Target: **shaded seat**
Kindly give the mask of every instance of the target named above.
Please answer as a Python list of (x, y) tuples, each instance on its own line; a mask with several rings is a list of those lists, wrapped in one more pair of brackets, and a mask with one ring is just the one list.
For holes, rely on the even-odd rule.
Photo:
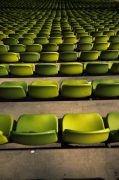
[(112, 113), (108, 113), (107, 116), (107, 125), (110, 130), (108, 142), (119, 142), (119, 112), (110, 112)]
[(28, 64), (22, 63), (24, 64), (20, 63), (22, 64), (13, 64), (9, 65), (10, 74), (12, 74), (14, 76), (29, 76), (33, 75), (35, 67), (34, 68), (34, 64)]
[(8, 65), (4, 64), (0, 64), (0, 77), (7, 76), (8, 76), (9, 72), (9, 70)]
[(62, 130), (63, 131), (62, 135), (62, 139), (64, 143), (69, 144), (86, 144), (99, 143), (107, 141), (107, 140), (109, 136), (109, 129), (107, 128), (105, 128), (103, 120), (101, 116), (97, 113), (78, 113), (76, 114), (67, 114), (63, 117), (63, 121)]
[(59, 51), (63, 51), (61, 52), (68, 51), (74, 51), (75, 45), (72, 43), (63, 43), (59, 45)]
[(93, 44), (91, 43), (78, 43), (77, 46), (76, 50), (79, 51), (88, 51), (92, 50)]
[(2, 82), (0, 85), (0, 98), (7, 99), (21, 99), (26, 97), (27, 87), (27, 83), (23, 81), (4, 81), (6, 82)]
[(98, 51), (82, 51), (80, 55), (79, 60), (86, 61), (93, 61), (98, 60), (98, 58), (100, 54), (100, 52)]
[(63, 97), (72, 98), (85, 98), (91, 96), (92, 92), (92, 88), (91, 83), (90, 83), (86, 80), (64, 80), (63, 82), (62, 80), (61, 87), (61, 94)]
[(26, 33), (22, 35), (24, 36), (22, 37), (26, 37), (31, 38), (33, 39), (36, 38), (36, 34), (32, 33)]
[(3, 38), (7, 38), (7, 35), (3, 33), (0, 33), (0, 40), (5, 39)]
[(93, 50), (102, 51), (107, 50), (109, 47), (110, 43), (108, 42), (104, 42), (102, 43), (94, 43), (93, 48)]
[(112, 36), (116, 35), (116, 34), (115, 30), (107, 30), (109, 31), (104, 31), (103, 34), (109, 36), (109, 37)]
[(21, 52), (25, 52), (26, 50), (26, 49), (25, 45), (21, 44), (16, 44), (18, 45), (10, 45), (10, 52), (20, 53)]
[(8, 52), (9, 48), (9, 46), (7, 45), (0, 44), (0, 53), (4, 53)]
[(13, 127), (13, 118), (9, 115), (0, 114), (0, 144), (8, 143), (9, 139), (10, 138)]
[(98, 80), (93, 80), (93, 84), (92, 82), (93, 88), (93, 92), (96, 97), (103, 97), (101, 98), (105, 97), (110, 98), (118, 97), (119, 95), (119, 80), (117, 79), (100, 79)]
[(10, 37), (17, 39), (21, 38), (22, 36), (22, 34), (18, 33), (14, 33), (16, 34), (9, 34), (9, 38)]
[(119, 62), (116, 61), (115, 63), (114, 61), (110, 63), (110, 72), (113, 74), (119, 74)]
[(99, 43), (107, 42), (109, 39), (110, 38), (106, 35), (101, 35), (103, 36), (96, 36), (94, 42)]
[(57, 62), (59, 58), (59, 53), (55, 52), (41, 52), (40, 55), (40, 60), (44, 62)]
[(114, 60), (118, 59), (119, 53), (119, 51), (117, 50), (105, 50), (107, 51), (102, 51), (100, 55), (100, 59), (103, 60), (108, 60), (106, 61), (110, 60)]
[(119, 50), (119, 42), (111, 42), (109, 48), (107, 49), (112, 50)]
[(58, 47), (57, 44), (51, 43), (43, 45), (43, 50), (41, 51), (48, 52), (57, 52), (58, 51)]
[(60, 68), (60, 72), (59, 70), (60, 74), (65, 75), (78, 75), (82, 74), (83, 70), (83, 65), (81, 63), (77, 62), (69, 62), (65, 63), (61, 63)]
[(58, 96), (59, 94), (59, 86), (57, 82), (55, 81), (48, 80), (42, 81), (44, 80), (38, 80), (40, 81), (35, 81), (31, 83), (32, 84), (28, 86), (28, 93), (30, 97), (35, 98), (45, 99), (54, 98)]
[(35, 74), (42, 76), (53, 76), (58, 74), (58, 65), (55, 63), (40, 63), (36, 65), (35, 68)]
[(119, 44), (119, 35), (114, 35), (116, 36), (110, 36), (109, 41), (110, 42), (116, 43), (117, 41)]
[(20, 58), (19, 54), (17, 53), (11, 52), (7, 52), (5, 53), (0, 53), (0, 62), (7, 63), (18, 62)]
[(19, 44), (28, 45), (35, 43), (33, 42), (35, 41), (31, 38), (26, 37), (22, 38), (19, 38)]
[(38, 37), (34, 39), (34, 43), (37, 44), (42, 44), (40, 45), (46, 44), (50, 43), (49, 42), (48, 38), (46, 37)]
[(19, 43), (19, 41), (17, 39), (13, 38), (12, 38), (8, 37), (10, 38), (5, 38), (2, 40), (5, 45), (15, 45)]
[(77, 61), (77, 56), (78, 56), (77, 52), (73, 51), (68, 51), (64, 52), (60, 52), (59, 56), (59, 60), (61, 61), (65, 61), (63, 62), (67, 61), (65, 62)]
[(58, 45), (63, 43), (62, 37), (50, 37), (49, 39), (49, 43), (51, 43), (58, 44)]
[(86, 35), (85, 36), (81, 36), (79, 39), (79, 43), (92, 43), (93, 39), (92, 36)]
[(26, 52), (41, 52), (42, 50), (42, 45), (40, 44), (29, 44), (31, 45), (26, 45)]
[(84, 65), (84, 69), (87, 74), (96, 75), (102, 75), (108, 73), (109, 65), (108, 63), (104, 62), (86, 62)]
[(12, 132), (12, 141), (16, 143), (28, 145), (39, 145), (48, 144), (52, 143), (57, 142), (58, 138), (57, 136), (58, 130), (58, 118), (53, 114), (25, 114), (21, 116), (20, 116), (17, 122), (16, 129), (16, 130)]
[(63, 37), (63, 43), (71, 43), (76, 44), (78, 40), (76, 36), (65, 36), (67, 37)]
[(40, 58), (40, 54), (36, 52), (22, 52), (24, 53), (20, 53), (20, 61), (25, 62), (26, 64), (26, 62), (30, 63), (34, 62), (38, 62)]

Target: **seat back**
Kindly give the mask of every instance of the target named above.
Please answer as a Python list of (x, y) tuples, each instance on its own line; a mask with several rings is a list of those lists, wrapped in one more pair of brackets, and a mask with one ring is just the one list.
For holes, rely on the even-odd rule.
[(58, 131), (58, 118), (53, 114), (27, 114), (23, 115), (19, 117), (16, 129), (17, 132), (42, 132), (52, 130), (56, 130), (57, 133)]
[(4, 115), (0, 114), (0, 131), (1, 131), (4, 133), (2, 134), (6, 136), (9, 137), (13, 127), (13, 118), (9, 115)]
[(76, 114), (66, 114), (63, 118), (63, 132), (66, 129), (68, 129), (80, 131), (94, 131), (104, 129), (104, 125), (102, 117), (97, 113), (80, 113)]
[(110, 112), (112, 113), (108, 113), (107, 118), (108, 127), (109, 127), (111, 131), (116, 130), (118, 130), (119, 128), (119, 112)]

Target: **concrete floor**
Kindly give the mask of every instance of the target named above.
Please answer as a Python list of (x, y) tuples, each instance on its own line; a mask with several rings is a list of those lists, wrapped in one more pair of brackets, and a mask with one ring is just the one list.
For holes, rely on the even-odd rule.
[(20, 150), (16, 151), (0, 151), (0, 179), (17, 180), (23, 179), (28, 180), (37, 180), (35, 179), (44, 180), (99, 180), (118, 180), (119, 178), (119, 157), (118, 148), (104, 149), (106, 148), (84, 148), (80, 149), (53, 149), (47, 150), (49, 149), (37, 150), (30, 150), (24, 151)]

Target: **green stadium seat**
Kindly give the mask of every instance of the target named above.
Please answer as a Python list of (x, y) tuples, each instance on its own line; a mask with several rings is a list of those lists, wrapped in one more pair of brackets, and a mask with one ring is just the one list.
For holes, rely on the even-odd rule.
[(6, 82), (2, 82), (0, 85), (0, 98), (5, 99), (22, 99), (26, 97), (27, 87), (27, 86), (26, 82), (22, 81), (4, 81)]
[(111, 142), (109, 143), (114, 142), (119, 142), (119, 112), (110, 112), (112, 113), (108, 113), (107, 118), (107, 123), (108, 127), (110, 130), (108, 142)]
[(119, 62), (115, 61), (117, 62), (111, 62), (110, 65), (110, 72), (113, 74), (119, 74)]
[(66, 51), (74, 51), (75, 45), (71, 43), (63, 43), (59, 45), (59, 51), (63, 52)]
[(76, 36), (65, 36), (67, 37), (63, 37), (63, 43), (71, 43), (76, 44), (77, 42), (78, 41)]
[(76, 51), (88, 51), (92, 50), (93, 46), (93, 44), (91, 43), (78, 43), (77, 46)]
[(115, 98), (119, 96), (119, 80), (117, 79), (100, 79), (96, 80), (93, 80), (93, 84), (92, 82), (93, 88), (93, 93), (95, 97), (106, 98)]
[(65, 52), (60, 52), (59, 56), (59, 60), (62, 61), (66, 62), (77, 61), (78, 54), (76, 53), (78, 52), (72, 51), (67, 51)]
[(7, 76), (8, 76), (9, 72), (9, 70), (8, 66), (4, 64), (0, 64), (0, 77)]
[(94, 43), (93, 48), (93, 50), (102, 51), (107, 50), (109, 48), (110, 44), (109, 42), (104, 42), (106, 43)]
[(4, 40), (2, 39), (7, 38), (7, 35), (3, 33), (0, 33), (0, 40)]
[(108, 73), (109, 65), (107, 62), (87, 62), (84, 64), (85, 68), (84, 69), (87, 74), (94, 75), (102, 75)]
[(81, 53), (79, 59), (79, 60), (86, 61), (94, 61), (98, 60), (100, 53), (99, 51), (81, 51)]
[(67, 114), (63, 117), (62, 134), (62, 139), (64, 143), (69, 144), (86, 144), (101, 143), (107, 141), (107, 140), (109, 136), (109, 128), (105, 128), (103, 120), (101, 116), (97, 113), (78, 113), (76, 114)]
[(102, 51), (100, 55), (100, 59), (102, 60), (111, 61), (109, 60), (114, 60), (118, 59), (119, 53), (119, 51), (117, 50), (105, 50), (107, 51)]
[(53, 43), (58, 45), (63, 43), (62, 37), (50, 37), (49, 39), (49, 43)]
[(63, 97), (70, 98), (83, 98), (90, 97), (92, 93), (92, 88), (91, 83), (90, 83), (86, 80), (64, 80), (63, 82), (62, 80), (61, 87), (61, 94)]
[(10, 52), (21, 53), (21, 52), (25, 52), (26, 50), (26, 49), (25, 45), (21, 44), (16, 44), (18, 45), (10, 45)]
[(13, 127), (13, 118), (9, 115), (0, 114), (0, 144), (4, 144), (9, 142), (9, 138), (10, 138)]
[(50, 43), (48, 44), (43, 45), (43, 50), (41, 51), (46, 52), (57, 52), (58, 51), (58, 47), (57, 44)]
[(35, 74), (42, 76), (56, 76), (58, 73), (58, 65), (55, 63), (40, 63), (36, 65), (35, 68)]
[(22, 37), (22, 35), (18, 33), (14, 33), (16, 34), (9, 34), (9, 37), (13, 38), (18, 39)]
[(13, 64), (9, 65), (10, 74), (12, 74), (14, 76), (32, 76), (34, 72), (35, 66), (34, 68), (34, 64), (28, 64), (22, 63), (24, 64), (20, 63), (22, 64)]
[(40, 81), (35, 81), (31, 83), (32, 84), (28, 86), (28, 93), (30, 97), (34, 98), (47, 99), (54, 98), (58, 97), (59, 93), (59, 86), (57, 82), (55, 81), (48, 80), (42, 81), (44, 80), (38, 80)]
[(40, 54), (36, 52), (22, 52), (24, 53), (20, 53), (20, 61), (21, 61), (25, 63), (29, 62), (28, 63), (38, 62), (40, 58)]
[(20, 42), (16, 39), (11, 37), (12, 38), (8, 37), (10, 38), (6, 38), (2, 39), (3, 43), (6, 45), (15, 45), (19, 43)]
[(16, 129), (12, 134), (12, 141), (16, 143), (27, 145), (41, 145), (53, 143), (57, 142), (58, 139), (57, 135), (58, 131), (58, 118), (53, 114), (25, 114), (21, 116), (20, 116), (17, 122)]
[(40, 60), (44, 62), (57, 62), (59, 58), (59, 53), (55, 52), (41, 52), (40, 56)]
[(32, 33), (27, 33), (23, 34), (23, 37), (27, 37), (32, 39), (36, 38), (36, 34)]
[(111, 42), (109, 47), (108, 50), (119, 50), (119, 42)]
[(9, 51), (9, 46), (7, 45), (0, 44), (0, 53), (5, 53)]
[(101, 35), (103, 36), (97, 36), (95, 37), (95, 41), (93, 42), (98, 43), (103, 43), (108, 41), (109, 39), (110, 38), (106, 35)]
[(35, 43), (33, 42), (35, 41), (31, 38), (26, 37), (22, 38), (19, 38), (19, 44), (28, 45)]
[(119, 35), (114, 35), (116, 36), (110, 36), (109, 41), (109, 42), (118, 43), (119, 43)]
[(50, 43), (49, 42), (48, 38), (46, 37), (38, 37), (34, 39), (34, 43), (37, 44), (41, 44), (42, 45)]
[(92, 36), (86, 35), (85, 36), (81, 36), (79, 39), (79, 43), (92, 43), (93, 39)]
[(60, 72), (59, 70), (60, 74), (65, 75), (71, 76), (74, 75), (78, 75), (82, 74), (83, 70), (83, 65), (81, 63), (77, 62), (69, 62), (65, 63), (61, 63), (60, 68)]
[(0, 53), (0, 62), (6, 63), (10, 63), (17, 62), (19, 61), (20, 57), (18, 53), (11, 52), (8, 52), (4, 53)]
[(40, 44), (29, 44), (31, 45), (26, 45), (26, 52), (41, 52), (42, 50), (42, 45)]

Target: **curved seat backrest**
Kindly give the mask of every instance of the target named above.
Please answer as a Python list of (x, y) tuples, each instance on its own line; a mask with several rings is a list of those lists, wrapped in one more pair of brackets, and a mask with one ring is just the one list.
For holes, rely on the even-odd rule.
[(94, 80), (92, 84), (93, 84), (93, 89), (96, 89), (97, 85), (102, 84), (119, 84), (119, 80), (115, 79), (100, 79), (98, 80)]
[(9, 115), (2, 115), (1, 113), (0, 118), (0, 131), (1, 131), (4, 133), (2, 134), (8, 137), (10, 136), (10, 132), (12, 131), (13, 123), (13, 118)]
[(113, 113), (108, 113), (107, 118), (108, 128), (109, 126), (110, 130), (115, 130), (119, 129), (119, 112), (111, 112)]
[(28, 86), (27, 88), (27, 83), (24, 81), (5, 81), (6, 82), (2, 82), (0, 85), (0, 86), (5, 87), (13, 87), (17, 86), (15, 87), (19, 86), (23, 88), (25, 92), (26, 90), (27, 92)]
[(104, 129), (104, 125), (102, 117), (97, 113), (88, 113), (82, 114), (84, 113), (79, 113), (77, 114), (66, 114), (63, 119), (63, 132), (66, 129), (68, 129), (80, 131), (92, 131)]
[(23, 115), (19, 117), (16, 129), (17, 132), (42, 132), (52, 130), (56, 130), (57, 133), (58, 131), (58, 121), (57, 117), (53, 114), (26, 114), (24, 115)]

